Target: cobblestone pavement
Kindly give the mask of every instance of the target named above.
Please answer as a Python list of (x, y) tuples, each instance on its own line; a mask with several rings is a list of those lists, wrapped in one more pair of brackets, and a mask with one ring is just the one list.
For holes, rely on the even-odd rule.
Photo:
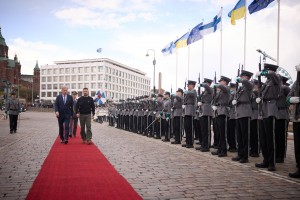
[[(231, 157), (236, 155), (230, 152), (226, 158), (220, 158), (213, 156), (209, 153), (205, 153), (175, 145), (121, 130), (103, 124), (93, 123), (92, 125), (94, 142), (106, 157), (144, 199), (277, 199), (300, 199), (300, 180), (288, 178), (287, 173), (296, 171), (293, 148), (293, 141), (289, 140), (287, 157), (285, 163), (276, 165), (278, 171), (271, 173), (265, 170), (259, 170), (254, 167), (255, 162), (260, 162), (263, 158), (250, 158), (250, 163), (242, 164), (231, 161)], [(20, 127), (18, 133), (9, 135), (8, 120), (0, 120), (0, 199), (25, 199), (28, 192), (57, 136), (58, 126), (53, 113), (39, 113), (27, 112), (22, 114)]]

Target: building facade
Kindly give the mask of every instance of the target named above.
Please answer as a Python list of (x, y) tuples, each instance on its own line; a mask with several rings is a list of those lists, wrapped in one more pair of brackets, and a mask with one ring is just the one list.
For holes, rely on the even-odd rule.
[(40, 99), (54, 102), (56, 97), (60, 92), (62, 86), (66, 85), (69, 89), (69, 94), (73, 91), (77, 91), (79, 96), (83, 95), (81, 90), (85, 87), (89, 89), (89, 95), (93, 97), (97, 94), (98, 91), (105, 94), (105, 99), (114, 99), (114, 100), (131, 98), (144, 95), (150, 95), (150, 78), (146, 76), (146, 73), (109, 59), (105, 58), (101, 58), (97, 59), (72, 60), (68, 61), (58, 61), (53, 65), (42, 65), (40, 68)]

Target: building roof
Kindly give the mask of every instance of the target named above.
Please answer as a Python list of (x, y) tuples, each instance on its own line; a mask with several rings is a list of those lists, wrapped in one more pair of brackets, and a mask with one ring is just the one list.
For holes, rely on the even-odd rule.
[(145, 76), (146, 74), (146, 73), (134, 68), (128, 66), (115, 61), (108, 58), (100, 58), (96, 59), (88, 59), (76, 60), (58, 61), (53, 62), (58, 65), (64, 64), (68, 64), (85, 63), (89, 63), (104, 62), (111, 63), (109, 64), (115, 65), (126, 70), (128, 70)]
[(34, 70), (40, 70), (40, 69), (38, 65), (38, 61), (36, 61), (36, 66), (35, 64)]
[(2, 37), (1, 28), (0, 26), (0, 45), (2, 45), (7, 46), (5, 42), (5, 40), (3, 36)]

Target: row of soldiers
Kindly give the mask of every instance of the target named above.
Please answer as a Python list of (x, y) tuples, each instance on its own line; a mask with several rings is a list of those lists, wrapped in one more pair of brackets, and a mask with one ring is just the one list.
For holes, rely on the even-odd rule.
[[(231, 82), (230, 78), (222, 76), (218, 82), (206, 78), (198, 86), (205, 89), (200, 93), (195, 90), (196, 82), (189, 80), (187, 86), (187, 90), (178, 89), (175, 94), (166, 93), (155, 95), (138, 97), (134, 99), (121, 100), (117, 103), (110, 103), (108, 111), (110, 116), (109, 125), (113, 126), (116, 121), (117, 128), (160, 139), (165, 142), (169, 142), (171, 137), (175, 139), (171, 144), (180, 144), (184, 147), (189, 148), (194, 148), (195, 139), (199, 140), (200, 147), (196, 149), (206, 153), (213, 147), (218, 150), (210, 152), (220, 157), (227, 156), (227, 151), (238, 153), (232, 160), (247, 164), (249, 156), (258, 157), (261, 151), (263, 158), (263, 162), (254, 164), (259, 168), (266, 168), (270, 171), (276, 171), (275, 164), (284, 162), (287, 145), (287, 127), (290, 115), (289, 112), (289, 103), (294, 103), (296, 102), (287, 97), (292, 92), (287, 82), (288, 78), (275, 74), (278, 66), (269, 64), (264, 64), (264, 68), (255, 75), (260, 78), (262, 76), (266, 77), (266, 82), (262, 85), (260, 80), (251, 79), (254, 74), (248, 71), (242, 70), (239, 76), (235, 78), (235, 84)], [(295, 173), (289, 175), (293, 177), (299, 178), (299, 170)], [(182, 144), (182, 140), (184, 134), (186, 138), (185, 144)], [(213, 145), (212, 140), (211, 127), (213, 127)], [(299, 167), (300, 159), (296, 158)]]

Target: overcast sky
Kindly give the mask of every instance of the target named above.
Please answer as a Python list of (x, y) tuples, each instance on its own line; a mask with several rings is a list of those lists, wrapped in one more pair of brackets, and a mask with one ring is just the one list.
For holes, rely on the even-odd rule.
[[(170, 90), (172, 84), (175, 91), (176, 55), (163, 56), (161, 50), (166, 44), (179, 37), (202, 21), (207, 24), (223, 7), (222, 24), (223, 28), (222, 35), (223, 41), (222, 74), (231, 78), (236, 76), (238, 65), (244, 63), (244, 19), (238, 20), (235, 26), (231, 25), (230, 20), (227, 16), (238, 0), (50, 0), (11, 0), (1, 4), (0, 25), (2, 29), (2, 34), (9, 48), (9, 56), (12, 60), (16, 53), (22, 65), (22, 74), (32, 74), (37, 59), (40, 65), (51, 64), (59, 60), (86, 59), (103, 57), (112, 59), (145, 72), (152, 80), (153, 76), (153, 55), (151, 51), (149, 57), (144, 56), (148, 49), (154, 49), (157, 62), (156, 69), (156, 87), (158, 86), (157, 82), (158, 72), (162, 72), (163, 82), (163, 89)], [(277, 20), (278, 4), (276, 0), (265, 9), (251, 15), (247, 15), (246, 69), (256, 73), (260, 54), (255, 49), (261, 49), (271, 56), (277, 59)], [(288, 71), (295, 80), (295, 66), (300, 64), (299, 50), (300, 46), (300, 0), (281, 0), (280, 37), (280, 48), (279, 65)], [(190, 45), (190, 67), (188, 76), (188, 53), (187, 48), (178, 49), (178, 87), (183, 87), (186, 78), (197, 80), (199, 72), (202, 72), (202, 40)], [(204, 77), (213, 79), (215, 70), (219, 79), (220, 73), (220, 30), (205, 37), (204, 42)], [(102, 53), (97, 53), (96, 48), (102, 48)], [(275, 63), (267, 59), (268, 63)], [(248, 1), (248, 5), (253, 1)]]

